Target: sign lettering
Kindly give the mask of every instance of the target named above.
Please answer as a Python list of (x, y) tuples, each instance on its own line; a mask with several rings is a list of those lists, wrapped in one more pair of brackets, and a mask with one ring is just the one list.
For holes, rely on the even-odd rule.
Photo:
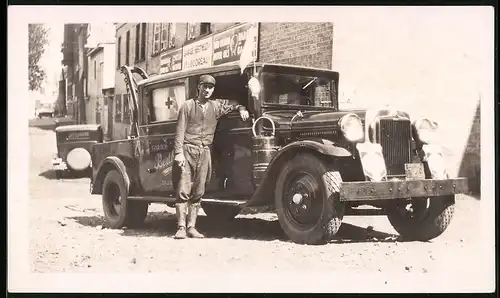
[(73, 140), (84, 139), (89, 138), (90, 134), (89, 132), (73, 132), (75, 133), (70, 133), (67, 138), (67, 140)]
[(160, 61), (161, 66), (160, 71), (161, 74), (166, 73), (182, 70), (182, 49), (178, 49), (171, 52), (165, 54), (161, 56)]
[(153, 142), (153, 140), (149, 141), (150, 152), (152, 153), (160, 151), (164, 151), (168, 150), (169, 147), (166, 140), (164, 139), (160, 141), (160, 143)]
[(158, 153), (155, 155), (153, 168), (157, 170), (163, 169), (166, 168), (171, 168), (173, 164), (175, 158), (173, 152), (171, 152), (166, 154)]
[(256, 60), (257, 56), (257, 49), (258, 33), (256, 27), (252, 27), (252, 24), (244, 24), (219, 34), (213, 36), (213, 65), (219, 65), (239, 60), (245, 44), (248, 40), (253, 43), (253, 48), (252, 55)]
[(182, 70), (200, 68), (210, 66), (212, 65), (212, 37), (209, 37), (185, 46), (183, 47), (182, 54)]

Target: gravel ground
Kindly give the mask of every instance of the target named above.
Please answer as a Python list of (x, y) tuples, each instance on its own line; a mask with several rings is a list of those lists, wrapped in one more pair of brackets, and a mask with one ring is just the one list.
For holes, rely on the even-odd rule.
[[(482, 251), (479, 219), (480, 201), (467, 196), (458, 197), (453, 221), (447, 231), (440, 237), (429, 242), (398, 242), (396, 234), (385, 216), (347, 216), (335, 241), (321, 246), (311, 246), (294, 244), (285, 238), (275, 215), (270, 213), (240, 215), (230, 225), (214, 222), (200, 214), (198, 227), (206, 235), (207, 239), (188, 239), (180, 241), (172, 238), (175, 231), (175, 210), (161, 204), (152, 204), (144, 227), (140, 229), (113, 230), (105, 228), (100, 196), (89, 195), (89, 178), (77, 178), (56, 180), (50, 169), (50, 159), (55, 152), (55, 138), (53, 132), (30, 127), (30, 139), (32, 144), (39, 144), (30, 157), (29, 196), (30, 219), (29, 224), (29, 254), (32, 273), (188, 273), (195, 270), (210, 274), (220, 272), (291, 272), (295, 271), (334, 274), (345, 272), (357, 274), (384, 273), (388, 281), (424, 274), (439, 284), (445, 282), (466, 287), (473, 287), (478, 275), (483, 274), (482, 263), (476, 260)], [(429, 290), (428, 285), (423, 285), (422, 291)], [(461, 276), (454, 280), (449, 276)]]

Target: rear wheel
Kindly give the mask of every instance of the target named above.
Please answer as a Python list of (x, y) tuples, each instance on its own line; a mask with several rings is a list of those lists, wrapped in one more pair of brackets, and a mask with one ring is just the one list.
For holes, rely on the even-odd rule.
[(219, 205), (213, 204), (202, 203), (202, 207), (204, 211), (208, 217), (220, 220), (228, 221), (233, 219), (240, 213), (241, 209), (240, 207), (236, 206)]
[(404, 239), (408, 240), (425, 241), (433, 239), (441, 235), (446, 230), (450, 223), (454, 213), (454, 195), (435, 198), (413, 198), (408, 200), (392, 203), (386, 207), (387, 216), (391, 224), (394, 228)]
[(106, 176), (103, 183), (102, 203), (106, 221), (109, 227), (115, 229), (121, 228), (125, 226), (130, 227), (136, 227), (144, 222), (148, 209), (148, 203), (146, 202), (134, 201), (128, 200), (128, 194), (126, 188), (125, 182), (121, 174), (115, 170), (111, 170)]
[(344, 204), (339, 201), (338, 186), (339, 179), (333, 179), (331, 174), (335, 172), (319, 159), (312, 154), (302, 154), (286, 163), (278, 177), (275, 193), (275, 207), (281, 227), (291, 240), (298, 243), (313, 244), (324, 244), (337, 233), (341, 225), (344, 212)]

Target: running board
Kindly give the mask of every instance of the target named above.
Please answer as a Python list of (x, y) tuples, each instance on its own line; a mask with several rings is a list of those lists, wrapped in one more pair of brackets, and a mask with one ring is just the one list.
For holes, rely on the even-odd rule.
[[(131, 200), (144, 201), (158, 203), (175, 203), (177, 199), (173, 196), (129, 196), (128, 199)], [(207, 203), (220, 205), (241, 206), (242, 206), (248, 201), (244, 200), (225, 200), (213, 198), (203, 198), (201, 199), (202, 203)]]
[(159, 203), (174, 203), (176, 202), (176, 198), (172, 196), (128, 196), (128, 199), (131, 200), (143, 201)]
[(248, 201), (244, 200), (225, 200), (210, 198), (204, 198), (200, 201), (202, 201), (202, 203), (207, 203), (221, 205), (240, 206), (242, 206)]

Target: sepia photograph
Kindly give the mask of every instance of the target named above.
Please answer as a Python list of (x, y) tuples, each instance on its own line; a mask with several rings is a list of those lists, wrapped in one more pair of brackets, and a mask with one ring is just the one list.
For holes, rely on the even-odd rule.
[(494, 87), (494, 8), (486, 6), (453, 7), (315, 6), (230, 7), (136, 6), (10, 6), (8, 13), (8, 276), (10, 292), (355, 292), (495, 292)]

